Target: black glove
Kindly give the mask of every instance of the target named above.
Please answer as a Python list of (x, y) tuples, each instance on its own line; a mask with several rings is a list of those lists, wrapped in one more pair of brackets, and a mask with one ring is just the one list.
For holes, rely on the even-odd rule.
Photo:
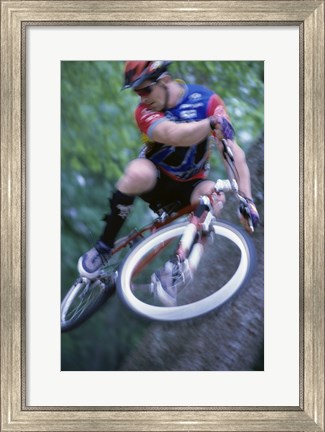
[(231, 123), (224, 117), (217, 115), (213, 115), (209, 117), (211, 129), (216, 131), (217, 137), (219, 139), (233, 140), (235, 135), (235, 132), (233, 127)]
[(245, 198), (245, 202), (241, 202), (239, 206), (239, 216), (242, 224), (244, 225), (245, 229), (249, 232), (253, 232), (254, 230), (257, 226), (260, 220), (259, 214), (253, 200), (248, 198)]

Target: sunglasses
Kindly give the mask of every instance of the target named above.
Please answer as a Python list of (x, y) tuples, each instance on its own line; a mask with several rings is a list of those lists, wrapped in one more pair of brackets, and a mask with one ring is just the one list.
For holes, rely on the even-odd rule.
[(134, 91), (137, 95), (141, 97), (142, 96), (147, 96), (152, 93), (153, 88), (157, 83), (158, 82), (154, 82), (149, 85), (143, 88), (139, 89), (134, 89)]

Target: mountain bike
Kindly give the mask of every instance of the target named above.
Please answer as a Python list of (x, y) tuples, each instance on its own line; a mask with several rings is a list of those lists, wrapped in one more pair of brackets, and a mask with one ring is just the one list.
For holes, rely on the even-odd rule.
[[(171, 203), (154, 208), (157, 215), (153, 222), (138, 230), (134, 229), (131, 233), (116, 241), (109, 262), (102, 270), (99, 276), (93, 280), (83, 277), (79, 277), (65, 296), (61, 304), (61, 332), (69, 331), (80, 325), (101, 307), (116, 291), (126, 306), (137, 314), (153, 320), (174, 321), (192, 318), (205, 314), (219, 307), (235, 295), (250, 278), (255, 265), (255, 249), (252, 240), (246, 232), (227, 221), (217, 219), (214, 215), (213, 206), (214, 194), (229, 193), (234, 194), (251, 225), (246, 198), (239, 192), (237, 179), (217, 180), (212, 193), (200, 197), (200, 203), (182, 208), (179, 203)], [(216, 275), (214, 271), (218, 257), (226, 255), (228, 264)], [(224, 142), (224, 157), (234, 173), (236, 173), (231, 152)]]

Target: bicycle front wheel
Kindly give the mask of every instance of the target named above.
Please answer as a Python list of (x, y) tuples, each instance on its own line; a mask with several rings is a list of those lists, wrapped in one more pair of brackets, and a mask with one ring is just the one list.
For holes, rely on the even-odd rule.
[[(255, 250), (252, 241), (245, 232), (230, 223), (222, 221), (215, 221), (212, 226), (211, 235), (204, 244), (204, 252), (195, 272), (187, 282), (177, 288), (175, 304), (171, 305), (162, 304), (153, 282), (153, 275), (169, 260), (174, 256), (178, 244), (188, 223), (184, 222), (171, 225), (159, 230), (143, 241), (131, 251), (119, 269), (117, 283), (117, 288), (121, 298), (131, 310), (141, 315), (154, 320), (171, 321), (182, 320), (196, 317), (209, 312), (219, 307), (236, 294), (249, 278), (255, 264)], [(227, 259), (220, 260), (220, 256)], [(222, 267), (219, 266), (222, 260)]]

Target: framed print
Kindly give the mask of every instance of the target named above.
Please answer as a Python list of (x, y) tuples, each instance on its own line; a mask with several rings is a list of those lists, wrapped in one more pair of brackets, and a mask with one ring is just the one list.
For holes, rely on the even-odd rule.
[[(73, 430), (132, 431), (145, 430), (168, 431), (255, 431), (324, 431), (324, 1), (318, 1), (174, 1), (77, 1), (1, 1), (1, 428), (5, 431), (23, 430), (66, 431)], [(265, 107), (265, 329), (265, 360), (262, 368), (227, 371), (202, 370), (198, 372), (170, 370), (107, 371), (60, 368), (60, 333), (58, 320), (60, 275), (60, 117), (62, 108), (60, 91), (62, 70), (73, 75), (73, 69), (61, 69), (63, 62), (114, 62), (136, 58), (158, 57), (181, 61), (255, 61), (264, 63)], [(72, 86), (67, 79), (63, 85)]]

